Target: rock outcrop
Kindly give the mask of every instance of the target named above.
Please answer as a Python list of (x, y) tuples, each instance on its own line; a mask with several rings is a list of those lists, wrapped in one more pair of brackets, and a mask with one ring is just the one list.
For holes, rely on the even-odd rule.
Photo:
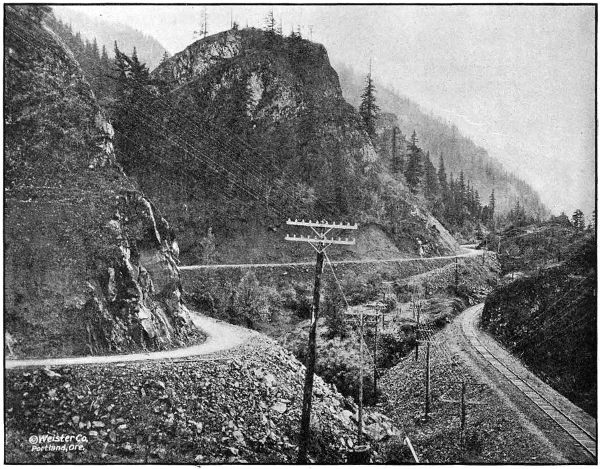
[[(296, 36), (285, 37), (266, 31), (248, 28), (229, 30), (197, 41), (165, 61), (151, 74), (167, 91), (161, 100), (162, 126), (169, 134), (156, 128), (154, 164), (160, 174), (150, 174), (146, 165), (134, 173), (142, 186), (173, 218), (181, 244), (182, 260), (187, 263), (207, 262), (200, 241), (211, 226), (216, 239), (215, 262), (234, 262), (242, 255), (250, 255), (252, 261), (301, 260), (310, 252), (283, 242), (280, 230), (287, 216), (317, 219), (347, 219), (365, 226), (378, 226), (397, 248), (408, 255), (417, 252), (417, 236), (429, 247), (428, 255), (453, 252), (458, 246), (449, 234), (423, 210), (400, 179), (392, 177), (382, 163), (358, 114), (343, 98), (337, 74), (331, 66), (324, 47)], [(357, 251), (338, 249), (339, 257), (359, 257)], [(176, 168), (188, 168), (186, 176)]]
[(49, 8), (11, 5), (6, 7), (5, 71), (5, 330), (11, 337), (10, 354), (21, 357), (93, 354), (101, 352), (119, 352), (141, 348), (160, 348), (175, 345), (197, 334), (180, 299), (181, 287), (172, 230), (153, 205), (124, 174), (115, 159), (112, 141), (114, 134), (72, 54), (42, 22)]

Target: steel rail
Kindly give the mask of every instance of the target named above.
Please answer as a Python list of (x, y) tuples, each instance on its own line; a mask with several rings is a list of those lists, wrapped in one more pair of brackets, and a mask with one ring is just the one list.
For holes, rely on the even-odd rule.
[(576, 421), (576, 418), (571, 416), (541, 394), (532, 384), (536, 382), (527, 377), (523, 377), (500, 361), (480, 340), (475, 331), (475, 319), (477, 315), (472, 315), (474, 316), (461, 323), (462, 332), (472, 345), (482, 357), (511, 383), (518, 389), (535, 405), (547, 415), (581, 446), (584, 450), (595, 458), (597, 457), (596, 437), (593, 433), (587, 430)]

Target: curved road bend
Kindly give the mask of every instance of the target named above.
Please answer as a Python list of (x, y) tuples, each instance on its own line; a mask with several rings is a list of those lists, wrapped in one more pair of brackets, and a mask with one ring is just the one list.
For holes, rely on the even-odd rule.
[(452, 330), (455, 340), (458, 335), (460, 340), (448, 343), (457, 352), (467, 353), (471, 357), (470, 363), (480, 375), (483, 374), (490, 378), (496, 391), (504, 399), (508, 399), (527, 422), (529, 428), (533, 428), (550, 440), (569, 462), (588, 462), (595, 461), (597, 457), (597, 427), (596, 420), (541, 380), (526, 368), (518, 359), (513, 356), (491, 337), (478, 328), (484, 304), (480, 304), (467, 309), (457, 317)]
[(206, 355), (230, 350), (245, 343), (248, 339), (258, 334), (254, 331), (205, 316), (190, 312), (192, 320), (197, 327), (206, 333), (207, 338), (202, 344), (170, 350), (144, 353), (135, 353), (124, 355), (108, 355), (39, 359), (8, 359), (4, 361), (6, 369), (25, 367), (85, 365), (92, 364), (101, 364), (156, 360), (178, 359)]
[[(249, 338), (259, 333), (254, 331), (191, 312), (193, 321), (196, 326), (207, 334), (207, 340), (201, 344), (172, 350), (121, 355), (107, 355), (38, 359), (5, 359), (5, 369), (25, 367), (40, 367), (118, 363), (151, 360), (160, 360), (177, 359), (207, 355), (217, 352), (227, 351), (246, 342)], [(404, 258), (383, 260), (379, 259), (347, 261), (332, 261), (336, 264), (380, 262), (394, 262), (425, 259), (444, 259), (458, 257), (470, 257), (479, 255), (483, 252), (463, 246), (464, 253), (456, 256), (447, 256), (427, 258)], [(265, 264), (215, 265), (181, 267), (182, 270), (190, 270), (206, 268), (269, 267), (304, 265), (313, 265), (312, 261), (299, 263)]]

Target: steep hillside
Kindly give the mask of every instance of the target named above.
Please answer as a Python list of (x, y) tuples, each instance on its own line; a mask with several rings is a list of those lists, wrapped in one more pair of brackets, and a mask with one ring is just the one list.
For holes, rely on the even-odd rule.
[[(12, 463), (145, 464), (193, 464), (294, 463), (297, 459), (304, 367), (288, 353), (263, 336), (233, 351), (231, 355), (185, 361), (127, 363), (120, 366), (78, 366), (41, 370), (8, 370), (6, 381), (6, 461)], [(356, 405), (316, 376), (311, 424), (312, 441), (309, 454), (311, 459), (321, 464), (343, 463), (356, 442)], [(388, 459), (386, 447), (399, 447), (401, 436), (386, 417), (376, 412), (365, 412), (365, 440), (373, 447), (372, 462), (384, 462)], [(65, 434), (86, 436), (82, 451), (32, 451), (31, 435), (55, 433), (58, 427)]]
[[(416, 253), (418, 235), (427, 245), (428, 253), (448, 253), (458, 248), (455, 241), (410, 194), (402, 182), (394, 178), (383, 168), (355, 110), (343, 99), (337, 76), (323, 47), (297, 37), (284, 38), (276, 34), (253, 29), (233, 29), (196, 42), (160, 65), (150, 76), (154, 81), (151, 106), (140, 105), (134, 113), (150, 130), (133, 136), (143, 142), (144, 149), (136, 158), (124, 162), (143, 187), (170, 216), (177, 231), (183, 262), (240, 260), (240, 254), (254, 260), (301, 259), (312, 254), (303, 246), (289, 246), (283, 241), (286, 218), (350, 220), (380, 232), (384, 239), (373, 250), (390, 248), (392, 252)], [(201, 244), (210, 227), (214, 236), (215, 249), (211, 259), (206, 259), (207, 248)], [(346, 250), (341, 256), (359, 256), (358, 251)]]
[(9, 354), (19, 356), (40, 356), (75, 355), (174, 346), (198, 333), (189, 323), (187, 310), (180, 302), (180, 277), (176, 262), (177, 249), (169, 225), (119, 168), (113, 152), (113, 129), (104, 116), (72, 55), (42, 23), (48, 7), (14, 6), (5, 7), (5, 136), (4, 287), (5, 329)]
[[(462, 169), (466, 178), (470, 180), (481, 196), (482, 202), (487, 203), (492, 191), (495, 191), (497, 213), (504, 213), (514, 207), (517, 201), (524, 205), (529, 215), (544, 217), (548, 214), (537, 193), (525, 182), (516, 176), (507, 172), (500, 162), (490, 157), (485, 150), (461, 134), (457, 128), (439, 118), (425, 113), (417, 104), (382, 85), (377, 85), (377, 102), (383, 111), (393, 113), (397, 116), (399, 128), (405, 136), (410, 136), (415, 131), (424, 150), (430, 152), (433, 163), (438, 166), (439, 155), (443, 154), (447, 174), (454, 173), (455, 179)], [(357, 108), (360, 101), (360, 95), (364, 87), (364, 77), (360, 77), (349, 67), (343, 64), (335, 64), (345, 98)]]
[(71, 27), (74, 32), (79, 32), (82, 36), (90, 41), (96, 40), (101, 50), (104, 45), (110, 57), (114, 57), (114, 43), (117, 42), (120, 49), (130, 53), (135, 46), (141, 59), (151, 67), (158, 65), (166, 50), (155, 38), (126, 25), (96, 19), (66, 6), (54, 6), (53, 10), (57, 18)]
[(557, 265), (571, 256), (589, 240), (591, 230), (581, 231), (570, 225), (567, 219), (567, 224), (559, 222), (554, 218), (540, 225), (529, 225), (521, 227), (511, 226), (502, 232), (489, 235), (482, 245), (497, 252), (502, 268), (502, 273), (505, 275), (511, 272), (533, 273), (542, 268), (552, 265)]
[(512, 352), (520, 356), (531, 369), (550, 385), (592, 415), (596, 414), (597, 337), (596, 332), (596, 286), (597, 282), (596, 263), (596, 241), (594, 236), (588, 236), (584, 243), (579, 242), (568, 259), (555, 266), (542, 270), (538, 274), (516, 280), (495, 291), (487, 298), (482, 317), (482, 325), (495, 336)]

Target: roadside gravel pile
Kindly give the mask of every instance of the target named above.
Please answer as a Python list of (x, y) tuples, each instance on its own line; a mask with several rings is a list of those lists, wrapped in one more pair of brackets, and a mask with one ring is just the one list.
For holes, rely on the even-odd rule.
[[(297, 455), (297, 436), (301, 412), (304, 366), (290, 354), (269, 339), (258, 335), (249, 342), (226, 353), (189, 360), (127, 363), (112, 365), (59, 367), (51, 369), (7, 369), (5, 389), (6, 431), (6, 463), (161, 463), (201, 464), (206, 463), (276, 463), (295, 462)], [(340, 463), (345, 461), (347, 453), (356, 443), (356, 406), (317, 377), (315, 383), (312, 418), (313, 445), (309, 454), (318, 463)], [(376, 451), (386, 442), (400, 439), (388, 418), (380, 414), (367, 413), (365, 423), (367, 439)], [(87, 438), (82, 449), (67, 451), (34, 451), (31, 436), (46, 435), (81, 435)], [(381, 456), (375, 451), (372, 461), (381, 461)]]

